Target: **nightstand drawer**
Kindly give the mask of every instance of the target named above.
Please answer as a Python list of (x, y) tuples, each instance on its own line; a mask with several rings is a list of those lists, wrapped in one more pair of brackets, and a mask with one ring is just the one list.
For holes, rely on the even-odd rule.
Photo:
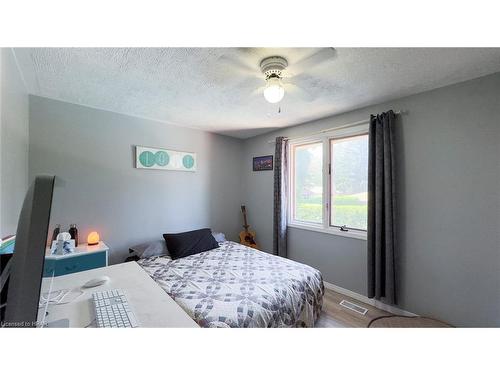
[(65, 257), (61, 257), (57, 259), (45, 259), (44, 276), (50, 276), (54, 271), (54, 276), (59, 276), (107, 266), (107, 251), (99, 251), (101, 252), (88, 253), (77, 255), (72, 255)]

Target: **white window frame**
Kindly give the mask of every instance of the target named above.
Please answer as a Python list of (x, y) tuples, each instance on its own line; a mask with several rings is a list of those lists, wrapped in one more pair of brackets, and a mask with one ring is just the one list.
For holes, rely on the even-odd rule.
[[(330, 225), (330, 214), (329, 209), (331, 197), (330, 198), (331, 178), (329, 170), (331, 162), (330, 147), (330, 140), (335, 139), (367, 134), (369, 127), (369, 123), (330, 131), (321, 134), (289, 141), (288, 154), (289, 165), (288, 172), (288, 179), (289, 183), (288, 194), (287, 221), (287, 226), (289, 227), (325, 233), (341, 236), (366, 240), (367, 236), (367, 231), (348, 228), (348, 231), (343, 231), (338, 227)], [(318, 142), (322, 142), (323, 146), (323, 199), (322, 224), (318, 224), (300, 221), (294, 219), (292, 214), (293, 206), (293, 194), (294, 184), (293, 175), (294, 161), (292, 152), (293, 146), (299, 146)]]

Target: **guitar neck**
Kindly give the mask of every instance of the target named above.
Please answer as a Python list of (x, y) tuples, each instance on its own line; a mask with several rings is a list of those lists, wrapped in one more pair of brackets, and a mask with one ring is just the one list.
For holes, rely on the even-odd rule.
[(241, 206), (241, 209), (243, 214), (244, 224), (243, 226), (246, 231), (248, 231), (249, 226), (247, 222), (246, 211), (246, 210), (245, 206)]

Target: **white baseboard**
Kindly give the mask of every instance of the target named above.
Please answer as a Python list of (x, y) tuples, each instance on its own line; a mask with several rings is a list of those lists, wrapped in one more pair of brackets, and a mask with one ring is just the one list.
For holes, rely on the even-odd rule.
[(418, 315), (399, 308), (391, 305), (388, 305), (380, 301), (373, 299), (371, 299), (365, 296), (349, 290), (327, 282), (323, 281), (325, 288), (340, 293), (364, 303), (375, 307), (393, 314), (408, 316), (418, 316)]

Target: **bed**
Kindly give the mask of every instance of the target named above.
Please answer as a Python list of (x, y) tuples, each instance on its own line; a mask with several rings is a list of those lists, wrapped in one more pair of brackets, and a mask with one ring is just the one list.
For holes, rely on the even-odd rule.
[(156, 256), (139, 260), (138, 264), (198, 323), (201, 327), (313, 327), (321, 311), (324, 289), (321, 272), (309, 266), (247, 247), (231, 241), (226, 241), (219, 244), (218, 248), (174, 260), (167, 256)]

